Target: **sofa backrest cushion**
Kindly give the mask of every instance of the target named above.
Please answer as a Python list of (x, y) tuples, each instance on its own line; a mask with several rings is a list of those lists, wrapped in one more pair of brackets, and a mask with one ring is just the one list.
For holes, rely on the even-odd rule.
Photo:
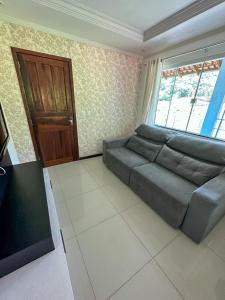
[(171, 140), (167, 141), (167, 145), (175, 150), (177, 150), (183, 152), (183, 153), (199, 159), (213, 163), (224, 165), (225, 165), (225, 142), (221, 142), (208, 139), (207, 138), (195, 137), (187, 135), (178, 134), (170, 139)]
[(127, 148), (141, 155), (147, 159), (151, 162), (155, 161), (156, 157), (161, 149), (162, 147), (162, 145), (156, 144), (147, 140), (145, 140), (137, 136), (132, 136), (134, 137), (131, 137), (126, 145)]
[(183, 177), (199, 186), (203, 185), (206, 182), (220, 174), (223, 168), (219, 165), (215, 165), (198, 160), (174, 150), (165, 145), (164, 145), (162, 149), (157, 157), (156, 162), (162, 166)]
[(137, 134), (137, 135), (153, 141), (161, 143), (165, 143), (167, 141), (175, 134), (173, 131), (158, 127), (154, 126), (148, 126), (144, 124), (140, 125), (135, 131)]

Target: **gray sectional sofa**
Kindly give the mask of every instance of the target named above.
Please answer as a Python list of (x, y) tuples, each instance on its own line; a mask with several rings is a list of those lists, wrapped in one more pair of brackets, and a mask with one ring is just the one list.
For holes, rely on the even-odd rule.
[(142, 125), (136, 129), (136, 135), (125, 138), (103, 141), (103, 160), (106, 166), (113, 172), (148, 204), (165, 220), (173, 227), (179, 228), (195, 242), (200, 242), (225, 214), (225, 143), (186, 134), (182, 134), (162, 128), (154, 126)]

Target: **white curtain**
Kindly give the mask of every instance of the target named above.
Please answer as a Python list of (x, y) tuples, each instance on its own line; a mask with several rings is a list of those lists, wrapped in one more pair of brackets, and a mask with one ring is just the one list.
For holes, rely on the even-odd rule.
[(139, 93), (137, 119), (136, 126), (138, 126), (143, 123), (151, 122), (151, 114), (154, 114), (154, 106), (157, 96), (160, 82), (160, 78), (162, 67), (162, 63), (160, 58), (156, 58), (154, 59), (150, 59), (144, 62), (142, 68), (140, 78), (140, 91)]

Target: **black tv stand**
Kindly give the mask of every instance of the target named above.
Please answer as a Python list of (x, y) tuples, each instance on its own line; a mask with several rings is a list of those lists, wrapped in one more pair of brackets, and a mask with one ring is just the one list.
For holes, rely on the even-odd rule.
[(28, 163), (14, 166), (9, 166), (5, 167), (6, 171), (6, 175), (0, 177), (0, 190), (5, 191), (3, 200), (0, 210), (0, 277), (4, 276), (13, 271), (32, 261), (53, 250), (54, 250), (54, 245), (51, 231), (43, 173), (41, 163), (37, 162)]

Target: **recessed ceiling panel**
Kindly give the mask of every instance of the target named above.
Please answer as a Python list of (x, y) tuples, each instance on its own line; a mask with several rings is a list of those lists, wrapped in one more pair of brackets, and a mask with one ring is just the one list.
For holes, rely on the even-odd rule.
[(195, 1), (196, 0), (171, 0), (173, 1), (165, 0), (159, 0), (161, 1), (153, 0), (84, 0), (80, 1), (70, 0), (65, 1), (74, 4), (80, 3), (81, 5), (85, 5), (102, 13), (103, 13), (128, 25), (136, 28), (143, 31), (154, 25), (159, 22)]

